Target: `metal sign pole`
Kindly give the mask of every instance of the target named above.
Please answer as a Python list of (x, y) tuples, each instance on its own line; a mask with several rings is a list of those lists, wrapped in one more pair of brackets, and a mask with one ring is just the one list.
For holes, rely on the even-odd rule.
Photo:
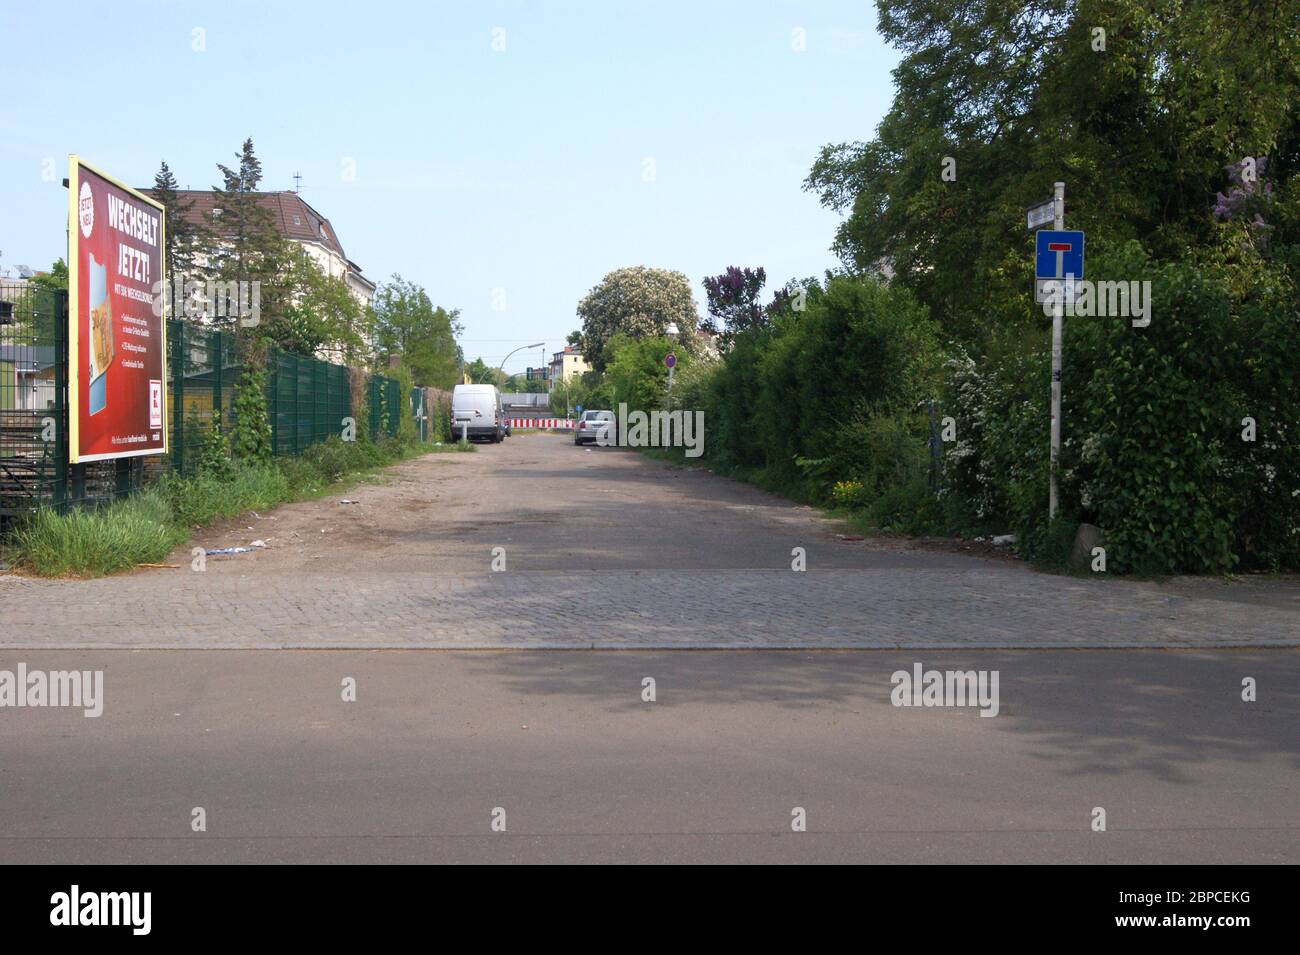
[[(1063, 293), (1059, 288), (1053, 304), (1052, 345), (1050, 447), (1049, 494), (1049, 518), (1054, 520), (1058, 511), (1058, 479), (1057, 470), (1061, 432), (1061, 392), (1063, 324)], [(1056, 182), (1054, 200), (1054, 228), (1059, 231), (1064, 229), (1064, 182)], [(1060, 276), (1062, 255), (1058, 252), (1058, 279)]]

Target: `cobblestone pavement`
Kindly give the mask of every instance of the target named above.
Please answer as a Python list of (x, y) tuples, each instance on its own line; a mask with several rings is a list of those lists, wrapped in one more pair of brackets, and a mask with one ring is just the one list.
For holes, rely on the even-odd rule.
[[(624, 450), (575, 448), (563, 435), (521, 435), (473, 454), (438, 454), (403, 464), (352, 491), (209, 528), (171, 557), (172, 569), (147, 569), (94, 581), (51, 581), (0, 575), (0, 648), (265, 648), (288, 647), (425, 648), (1178, 648), (1300, 646), (1300, 588), (1293, 580), (1140, 582), (1044, 576), (1012, 560), (974, 556), (892, 540), (846, 541), (835, 536), (844, 530), (818, 513), (708, 472), (678, 469)], [(266, 540), (266, 549), (228, 558), (209, 557), (204, 572), (193, 572), (189, 548), (246, 544)], [(806, 573), (789, 569), (794, 547), (807, 551)], [(503, 548), (505, 571), (492, 571), (493, 549)]]

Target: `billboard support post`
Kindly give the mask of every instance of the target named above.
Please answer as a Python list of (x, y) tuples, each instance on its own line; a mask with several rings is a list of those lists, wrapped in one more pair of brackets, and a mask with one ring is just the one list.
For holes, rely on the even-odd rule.
[(54, 500), (56, 507), (63, 506), (67, 497), (69, 458), (69, 424), (70, 410), (68, 400), (68, 298), (66, 294), (55, 297), (54, 331), (55, 349), (54, 363), (55, 399), (59, 411), (56, 423)]
[(183, 476), (185, 472), (183, 426), (184, 388), (185, 326), (182, 322), (178, 327), (176, 337), (172, 344), (174, 352), (171, 365), (173, 384), (172, 429), (176, 439), (172, 452), (172, 466), (175, 471)]

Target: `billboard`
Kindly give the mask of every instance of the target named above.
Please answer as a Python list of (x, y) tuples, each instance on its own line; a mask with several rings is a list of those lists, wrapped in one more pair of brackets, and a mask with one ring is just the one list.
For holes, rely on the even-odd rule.
[(68, 341), (69, 458), (72, 463), (167, 453), (165, 304), (164, 245), (164, 211), (161, 204), (81, 162), (75, 155), (69, 157), (69, 318)]

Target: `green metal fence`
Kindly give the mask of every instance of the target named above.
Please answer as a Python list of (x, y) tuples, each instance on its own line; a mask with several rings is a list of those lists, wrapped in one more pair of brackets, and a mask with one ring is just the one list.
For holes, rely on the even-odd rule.
[(345, 419), (350, 418), (352, 413), (347, 370), (342, 366), (330, 364), (274, 349), (268, 362), (268, 409), (271, 417), (274, 453), (278, 455), (296, 455), (310, 445), (342, 433)]
[[(0, 528), (17, 514), (27, 513), (38, 507), (62, 504), (69, 492), (66, 435), (66, 296), (33, 283), (0, 281)], [(99, 468), (76, 475), (80, 494), (114, 494), (119, 483), (118, 469)]]
[[(191, 475), (199, 460), (199, 449), (218, 411), (225, 431), (235, 423), (234, 394), (242, 370), (231, 333), (177, 320), (168, 320), (169, 456), (67, 465), (67, 293), (23, 282), (0, 283), (0, 526), (39, 507), (62, 507), (110, 500), (131, 492), (143, 482), (146, 473), (169, 470)], [(271, 348), (267, 361), (266, 392), (274, 455), (291, 456), (332, 435), (342, 436), (353, 413), (348, 368)], [(398, 434), (402, 398), (400, 382), (385, 376), (372, 375), (366, 383), (370, 419), (353, 426), (366, 425), (371, 439)]]
[[(235, 425), (234, 388), (243, 370), (236, 357), (233, 337), (230, 333), (169, 319), (168, 332), (171, 350), (168, 391), (172, 399), (172, 468), (188, 475), (197, 461), (197, 449), (212, 427), (213, 413), (219, 410), (224, 429)], [(342, 436), (353, 413), (347, 367), (271, 348), (267, 357), (265, 386), (273, 453), (278, 456), (293, 456), (331, 436)], [(400, 418), (398, 381), (374, 374), (368, 381), (370, 407), (369, 436), (373, 439), (396, 435)]]
[(177, 321), (169, 321), (167, 330), (169, 346), (168, 377), (170, 467), (182, 474), (192, 474), (199, 460), (198, 450), (206, 434), (210, 432), (217, 412), (227, 430), (233, 422), (234, 389), (239, 370), (235, 360), (233, 344), (229, 336), (220, 332)]

